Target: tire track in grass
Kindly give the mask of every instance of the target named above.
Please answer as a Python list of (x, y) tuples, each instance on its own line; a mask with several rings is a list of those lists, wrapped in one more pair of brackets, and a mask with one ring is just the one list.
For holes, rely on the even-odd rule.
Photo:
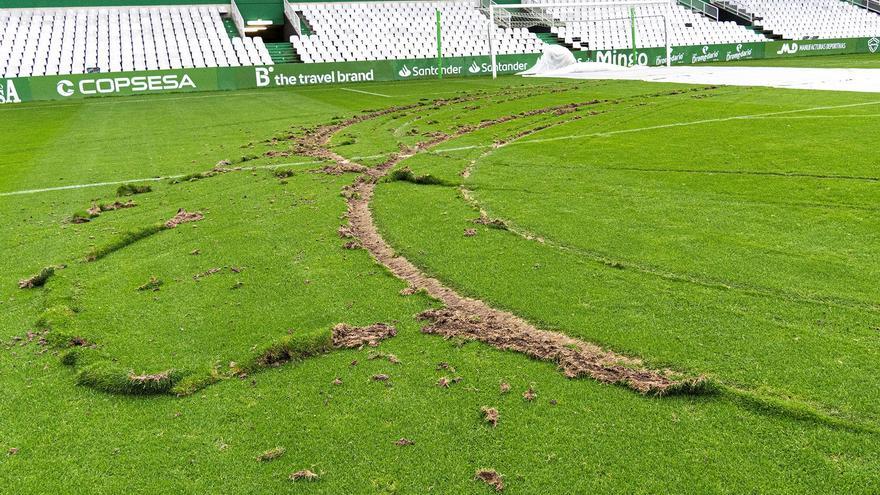
[[(345, 188), (343, 193), (347, 201), (349, 226), (341, 228), (341, 235), (356, 238), (375, 260), (409, 285), (407, 292), (423, 291), (444, 304), (445, 308), (426, 311), (418, 317), (429, 322), (423, 333), (480, 341), (503, 350), (513, 350), (541, 360), (556, 362), (566, 376), (572, 378), (587, 376), (604, 383), (624, 385), (642, 394), (661, 395), (676, 393), (698, 393), (710, 390), (709, 382), (702, 377), (687, 377), (673, 372), (648, 369), (640, 360), (618, 354), (587, 342), (569, 337), (561, 333), (541, 330), (514, 314), (491, 307), (481, 300), (463, 296), (436, 279), (428, 276), (406, 258), (400, 255), (384, 240), (374, 222), (370, 205), (377, 182), (403, 161), (429, 148), (476, 131), (517, 119), (547, 114), (563, 115), (601, 102), (594, 101), (549, 107), (484, 121), (461, 129), (452, 134), (437, 136), (414, 147), (403, 149), (375, 168), (364, 168), (353, 184)], [(352, 161), (330, 150), (330, 140), (335, 133), (359, 122), (406, 109), (392, 108), (347, 120), (339, 124), (320, 127), (304, 137), (299, 144), (298, 153), (335, 162), (338, 167), (352, 169)]]
[[(871, 434), (880, 434), (880, 426), (873, 421), (862, 418), (841, 417), (837, 411), (822, 404), (815, 404), (789, 397), (785, 392), (774, 394), (766, 392), (760, 393), (738, 384), (730, 384), (714, 379), (709, 388), (742, 407), (763, 414), (768, 414), (797, 420), (817, 423), (836, 428)], [(724, 289), (737, 289), (752, 295), (775, 297), (816, 304), (826, 304), (847, 307), (857, 306), (872, 311), (880, 311), (880, 306), (871, 306), (859, 301), (816, 299), (809, 299), (796, 294), (778, 293), (772, 289), (732, 286), (727, 282), (706, 281), (689, 278), (685, 275), (665, 272), (649, 267), (628, 264), (622, 265), (620, 261), (612, 260), (603, 255), (546, 239), (526, 230), (511, 225), (507, 220), (491, 217), (473, 195), (473, 191), (462, 184), (459, 189), (463, 199), (479, 212), (479, 218), (474, 222), (487, 225), (497, 225), (523, 239), (540, 243), (556, 249), (586, 256), (591, 260), (613, 268), (629, 267), (645, 273), (677, 281), (687, 282), (706, 287)], [(500, 148), (520, 138), (524, 138), (553, 126), (566, 123), (562, 121), (554, 124), (533, 127), (510, 138), (499, 142), (470, 161), (460, 175), (464, 178), (470, 177), (479, 161)], [(447, 314), (440, 317), (447, 318)]]

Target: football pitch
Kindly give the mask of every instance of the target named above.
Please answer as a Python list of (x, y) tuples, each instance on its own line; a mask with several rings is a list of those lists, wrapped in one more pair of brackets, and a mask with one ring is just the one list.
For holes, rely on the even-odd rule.
[[(571, 81), (507, 77), (102, 99), (0, 107), (0, 455), (0, 487), (10, 493), (490, 493), (503, 483), (503, 493), (875, 493), (880, 485), (880, 170), (875, 129), (880, 122), (880, 94), (609, 81)], [(879, 67), (875, 57), (799, 58), (805, 66)]]

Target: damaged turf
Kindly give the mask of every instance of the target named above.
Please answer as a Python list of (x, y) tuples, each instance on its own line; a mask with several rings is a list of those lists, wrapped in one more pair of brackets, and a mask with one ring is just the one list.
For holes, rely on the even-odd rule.
[(55, 272), (56, 270), (66, 268), (62, 265), (56, 266), (48, 266), (41, 269), (40, 272), (26, 279), (19, 280), (18, 287), (21, 289), (30, 289), (40, 287), (42, 287)]
[(666, 374), (643, 368), (639, 361), (604, 350), (594, 345), (553, 332), (541, 331), (512, 315), (494, 310), (482, 311), (479, 318), (473, 318), (475, 312), (446, 308), (426, 311), (418, 317), (432, 323), (423, 329), (423, 333), (440, 335), (446, 338), (462, 338), (483, 342), (500, 349), (520, 352), (540, 360), (555, 362), (568, 378), (588, 376), (602, 382), (622, 384), (642, 393), (661, 395), (681, 385), (681, 381), (670, 377)]
[[(477, 125), (463, 126), (453, 134), (443, 134), (412, 147), (406, 147), (375, 168), (371, 168), (343, 190), (343, 196), (347, 199), (349, 227), (340, 229), (340, 236), (355, 238), (372, 256), (415, 291), (422, 290), (445, 305), (445, 309), (426, 311), (420, 315), (420, 319), (433, 321), (423, 332), (482, 342), (501, 349), (517, 351), (538, 359), (556, 362), (567, 377), (588, 376), (605, 383), (623, 384), (641, 393), (663, 394), (675, 391), (698, 391), (705, 382), (701, 379), (681, 379), (668, 373), (647, 369), (638, 360), (626, 357), (559, 333), (540, 330), (513, 314), (490, 307), (482, 301), (464, 297), (434, 278), (429, 277), (407, 259), (401, 256), (383, 239), (374, 222), (370, 205), (378, 179), (386, 176), (402, 161), (430, 147), (477, 130), (525, 117), (558, 112), (571, 113), (582, 107), (602, 103), (595, 100), (581, 103), (550, 107), (484, 121)], [(393, 108), (360, 116), (337, 124), (320, 127), (301, 139), (298, 153), (332, 160), (341, 166), (352, 162), (329, 150), (329, 139), (339, 130), (362, 121), (406, 109)]]
[(501, 475), (493, 469), (478, 469), (475, 474), (475, 480), (481, 481), (494, 488), (498, 492), (504, 491), (504, 483)]
[(291, 481), (305, 481), (310, 482), (319, 480), (319, 475), (309, 470), (305, 469), (293, 473), (288, 476)]
[(496, 427), (499, 420), (499, 414), (498, 409), (486, 406), (481, 407), (481, 412), (484, 422), (490, 424), (493, 428)]
[(200, 212), (188, 212), (182, 208), (178, 210), (176, 215), (170, 219), (164, 224), (166, 228), (174, 228), (181, 224), (186, 223), (199, 221), (203, 219), (204, 215)]
[(340, 323), (333, 328), (333, 345), (337, 348), (357, 348), (367, 345), (373, 347), (378, 345), (380, 341), (396, 335), (396, 331), (395, 327), (382, 323), (378, 323), (364, 327), (355, 327), (342, 323)]

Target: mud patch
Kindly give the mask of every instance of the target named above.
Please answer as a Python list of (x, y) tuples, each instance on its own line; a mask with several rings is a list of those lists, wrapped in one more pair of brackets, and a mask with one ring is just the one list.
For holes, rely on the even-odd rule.
[(359, 348), (365, 345), (376, 347), (383, 340), (396, 335), (396, 327), (382, 323), (378, 323), (364, 327), (356, 327), (343, 323), (335, 325), (332, 331), (332, 336), (333, 346), (338, 349), (345, 348)]
[(393, 443), (396, 444), (394, 445), (401, 447), (414, 445), (413, 441), (406, 438), (401, 438)]

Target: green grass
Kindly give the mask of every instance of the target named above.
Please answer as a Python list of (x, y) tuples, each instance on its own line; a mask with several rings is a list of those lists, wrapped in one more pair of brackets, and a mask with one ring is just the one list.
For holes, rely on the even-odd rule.
[[(880, 480), (880, 414), (876, 399), (880, 317), (877, 310), (876, 174), (869, 125), (877, 107), (869, 105), (614, 134), (609, 132), (817, 107), (873, 103), (871, 95), (726, 88), (680, 92), (681, 86), (626, 82), (559, 82), (508, 78), (363, 85), (366, 90), (394, 97), (358, 97), (331, 87), (104, 100), (0, 108), (0, 187), (0, 237), (9, 255), (0, 258), (0, 343), (0, 419), (0, 468), (6, 489), (17, 493), (68, 492), (76, 485), (97, 493), (491, 493), (473, 474), (488, 467), (504, 475), (507, 493), (872, 493)], [(586, 379), (566, 380), (552, 365), (475, 343), (463, 344), (421, 334), (414, 315), (437, 304), (422, 295), (400, 296), (404, 284), (376, 265), (364, 250), (346, 250), (337, 232), (346, 205), (339, 191), (356, 177), (308, 173), (321, 165), (304, 156), (264, 156), (267, 151), (290, 151), (285, 137), (305, 127), (393, 104), (424, 103), (418, 108), (354, 125), (334, 136), (334, 151), (374, 165), (390, 153), (460, 126), (564, 103), (603, 100), (571, 114), (527, 116), (469, 134), (403, 161), (398, 179), (379, 182), (373, 204), (378, 226), (397, 251), (448, 284), (553, 329), (641, 357), (651, 365), (707, 375), (718, 385), (714, 394), (651, 398)], [(373, 349), (330, 351), (328, 330), (340, 321), (359, 326), (383, 321), (399, 328), (378, 350), (398, 356), (400, 364), (369, 357)], [(153, 192), (137, 196), (138, 207), (101, 213), (100, 221), (72, 225), (69, 214), (115, 198), (117, 184), (16, 195), (7, 192), (104, 182), (150, 184)], [(478, 212), (461, 197), (456, 184), (465, 184), (498, 225), (475, 225)], [(182, 208), (204, 213), (204, 220), (170, 229), (155, 229)], [(63, 263), (41, 289), (18, 290), (18, 280)], [(50, 328), (48, 347), (11, 340), (36, 328)], [(322, 475), (316, 483), (291, 483), (287, 476), (304, 468)], [(478, 99), (435, 107), (422, 99), (465, 95)], [(544, 129), (497, 150), (487, 145), (538, 127)], [(222, 160), (251, 169), (201, 176)], [(483, 406), (499, 410), (498, 427), (483, 424)], [(464, 378), (447, 389), (435, 386), (446, 375)], [(160, 290), (137, 290), (151, 280), (162, 280)], [(520, 397), (531, 386), (538, 394), (532, 403)], [(393, 445), (402, 436), (416, 443), (405, 447)], [(508, 395), (498, 392), (502, 380), (513, 387)]]

